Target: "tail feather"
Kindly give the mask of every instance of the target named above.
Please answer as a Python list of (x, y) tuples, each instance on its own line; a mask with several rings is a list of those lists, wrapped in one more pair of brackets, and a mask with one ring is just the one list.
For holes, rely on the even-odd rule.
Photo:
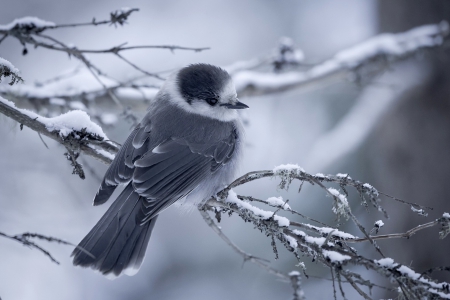
[[(84, 239), (80, 242), (79, 247), (89, 252), (89, 255), (78, 248), (73, 251), (73, 264), (94, 269), (99, 271), (103, 274), (113, 277), (119, 276), (123, 272), (128, 275), (134, 275), (137, 271), (142, 263), (150, 236), (156, 222), (157, 216), (156, 216), (148, 222), (142, 225), (140, 220), (137, 217), (141, 209), (141, 205), (140, 196), (134, 191), (130, 183), (118, 197), (105, 214)], [(94, 257), (90, 256), (91, 253)]]

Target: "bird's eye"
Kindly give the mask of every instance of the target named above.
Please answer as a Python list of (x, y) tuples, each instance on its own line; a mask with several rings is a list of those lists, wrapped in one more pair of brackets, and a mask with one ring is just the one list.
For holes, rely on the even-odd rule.
[(217, 98), (207, 98), (206, 100), (209, 105), (213, 106), (217, 104), (218, 100)]

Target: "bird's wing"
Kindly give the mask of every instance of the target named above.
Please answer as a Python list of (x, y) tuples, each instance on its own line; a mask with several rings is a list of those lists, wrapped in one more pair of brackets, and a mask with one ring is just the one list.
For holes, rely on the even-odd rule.
[(151, 124), (149, 123), (145, 126), (138, 125), (129, 136), (115, 157), (108, 169), (105, 175), (101, 185), (94, 199), (94, 205), (99, 205), (106, 202), (119, 184), (129, 182), (133, 174), (134, 168), (134, 162), (147, 152), (151, 128)]
[(150, 219), (154, 216), (177, 200), (187, 195), (205, 179), (212, 175), (231, 159), (235, 151), (238, 140), (237, 132), (233, 127), (226, 138), (219, 140), (215, 140), (212, 144), (210, 138), (208, 143), (191, 141), (187, 138), (172, 138), (167, 140), (150, 150), (134, 162), (135, 169), (133, 174), (132, 181), (135, 191), (143, 197), (141, 221), (144, 222)]

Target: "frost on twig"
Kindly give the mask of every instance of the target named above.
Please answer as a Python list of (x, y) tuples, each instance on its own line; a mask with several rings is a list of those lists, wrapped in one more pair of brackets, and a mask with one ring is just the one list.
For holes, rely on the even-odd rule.
[(293, 300), (301, 300), (305, 299), (305, 296), (303, 291), (301, 287), (301, 277), (299, 272), (297, 271), (292, 271), (287, 275), (289, 275), (294, 292), (293, 296)]
[[(351, 204), (347, 199), (350, 189), (354, 189), (361, 199), (365, 199), (362, 203), (371, 203), (377, 211), (387, 215), (386, 210), (380, 209), (380, 192), (370, 185), (353, 179), (346, 174), (329, 175), (319, 174), (313, 175), (306, 172), (297, 165), (284, 165), (271, 170), (250, 172), (240, 177), (218, 193), (216, 197), (208, 200), (201, 209), (213, 212), (216, 216), (221, 214), (236, 215), (246, 222), (251, 224), (269, 238), (274, 249), (275, 255), (278, 255), (277, 242), (291, 252), (300, 265), (303, 264), (303, 257), (307, 257), (331, 270), (333, 281), (337, 281), (341, 294), (345, 296), (343, 284), (348, 284), (360, 294), (364, 299), (370, 299), (371, 289), (375, 287), (381, 287), (364, 278), (367, 274), (358, 274), (350, 270), (351, 266), (363, 266), (370, 272), (374, 272), (389, 279), (391, 283), (396, 285), (403, 296), (410, 299), (423, 298), (450, 298), (449, 284), (445, 282), (438, 283), (429, 278), (425, 278), (410, 268), (396, 262), (391, 258), (385, 258), (375, 240), (398, 238), (408, 238), (418, 231), (441, 224), (440, 238), (444, 238), (450, 231), (449, 227), (450, 215), (446, 213), (439, 219), (420, 225), (402, 234), (370, 235), (350, 209)], [(269, 207), (275, 207), (276, 211), (263, 209), (249, 203), (255, 201), (253, 197), (236, 194), (232, 189), (248, 182), (276, 176), (280, 181), (279, 187), (285, 189), (297, 181), (309, 183), (323, 190), (325, 194), (333, 198), (330, 208), (355, 223), (364, 237), (359, 237), (332, 227), (322, 227), (305, 223), (299, 223), (282, 216), (278, 212), (291, 212), (292, 208), (284, 204), (280, 198), (271, 197), (269, 201), (260, 199), (256, 202), (265, 204)], [(373, 258), (349, 246), (349, 243), (371, 242), (382, 258)], [(397, 202), (409, 206), (413, 205), (424, 210), (428, 208), (402, 200)], [(383, 227), (383, 223), (380, 219), (374, 224), (377, 229)], [(289, 274), (295, 291), (295, 278)], [(328, 185), (338, 186), (344, 192)], [(297, 277), (301, 274), (291, 273)], [(216, 232), (218, 231), (208, 222)], [(385, 198), (396, 201), (397, 199)]]
[(56, 141), (64, 146), (69, 152), (70, 159), (74, 168), (74, 174), (78, 174), (81, 178), (85, 174), (80, 170), (81, 166), (75, 161), (80, 151), (103, 162), (109, 164), (113, 159), (119, 148), (116, 143), (109, 141), (107, 137), (99, 126), (90, 120), (89, 116), (85, 112), (77, 110), (69, 112), (54, 118), (46, 118), (28, 110), (16, 108), (13, 103), (0, 97), (0, 113), (5, 115), (11, 118), (20, 124), (20, 127), (26, 126), (40, 134), (44, 135)]
[(10, 80), (9, 85), (13, 85), (16, 83), (23, 82), (23, 80), (20, 76), (19, 74), (19, 70), (7, 60), (0, 57), (0, 83), (3, 77), (10, 77)]
[(292, 39), (287, 37), (281, 37), (278, 48), (276, 53), (273, 59), (273, 63), (275, 71), (280, 71), (288, 67), (297, 66), (302, 63), (305, 57), (303, 52), (299, 49), (294, 47), (294, 43)]

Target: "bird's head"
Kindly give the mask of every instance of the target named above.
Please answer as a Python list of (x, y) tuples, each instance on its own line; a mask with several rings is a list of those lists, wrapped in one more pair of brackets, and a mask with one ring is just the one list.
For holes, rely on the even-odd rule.
[(162, 90), (169, 95), (169, 100), (189, 112), (224, 121), (231, 121), (239, 117), (236, 109), (243, 109), (249, 107), (239, 101), (233, 82), (229, 74), (224, 70), (219, 67), (207, 64), (193, 64), (174, 72), (167, 80)]

